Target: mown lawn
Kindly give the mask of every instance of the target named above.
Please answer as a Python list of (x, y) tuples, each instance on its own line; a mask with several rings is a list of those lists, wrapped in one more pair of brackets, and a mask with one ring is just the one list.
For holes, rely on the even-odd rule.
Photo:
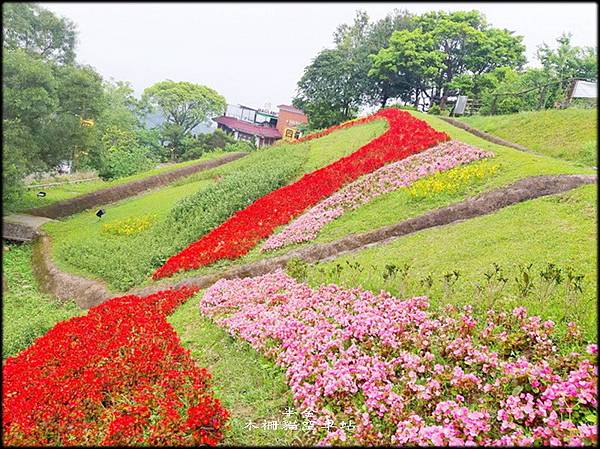
[[(205, 367), (212, 375), (213, 391), (231, 414), (229, 423), (231, 427), (225, 434), (224, 445), (276, 446), (309, 445), (309, 437), (302, 431), (285, 430), (280, 427), (276, 429), (263, 428), (263, 424), (272, 421), (283, 422), (287, 410), (293, 407), (292, 395), (286, 383), (284, 370), (252, 349), (248, 343), (234, 338), (207, 318), (201, 316), (198, 306), (202, 292), (179, 307), (168, 319), (179, 335), (183, 346), (188, 349), (199, 366)], [(295, 412), (287, 419), (298, 421), (301, 417)], [(255, 428), (249, 428), (249, 424), (254, 424)]]
[(3, 274), (8, 286), (8, 291), (4, 291), (2, 297), (2, 359), (14, 355), (32, 344), (34, 339), (44, 334), (58, 322), (84, 312), (73, 302), (60, 303), (51, 296), (40, 292), (32, 272), (31, 264), (32, 244), (3, 244), (9, 251), (4, 251), (2, 265)]
[(561, 159), (577, 162), (587, 166), (597, 166), (598, 137), (597, 130), (597, 109), (574, 109), (534, 111), (506, 115), (492, 116), (472, 116), (459, 119), (476, 128), (544, 154)]
[[(303, 155), (304, 161), (298, 176), (334, 161), (354, 151), (386, 130), (387, 124), (383, 119), (338, 131), (321, 138), (293, 145), (281, 144), (271, 149), (260, 150), (236, 161), (196, 174), (156, 191), (125, 200), (105, 207), (106, 215), (99, 220), (91, 209), (60, 221), (45, 224), (44, 229), (53, 237), (53, 257), (63, 270), (83, 275), (87, 277), (106, 280), (113, 291), (122, 291), (148, 281), (152, 271), (159, 266), (151, 262), (157, 247), (168, 238), (173, 239), (172, 235), (158, 235), (155, 229), (160, 229), (160, 224), (179, 200), (214, 185), (227, 175), (253, 166), (255, 159), (260, 156), (260, 151), (275, 151), (285, 162), (288, 151)], [(143, 232), (129, 236), (116, 236), (104, 233), (101, 226), (106, 223), (115, 223), (125, 219), (153, 215), (153, 227)], [(193, 240), (179, 242), (180, 250)]]
[[(23, 197), (17, 204), (4, 204), (5, 214), (12, 212), (19, 212), (32, 208), (45, 206), (60, 201), (73, 198), (88, 193), (105, 188), (111, 187), (165, 172), (217, 158), (227, 154), (226, 152), (220, 151), (216, 151), (208, 153), (197, 159), (174, 164), (172, 164), (138, 173), (130, 176), (117, 179), (111, 181), (95, 180), (62, 185), (36, 188), (29, 188), (25, 190)], [(39, 191), (47, 192), (45, 197), (37, 197)]]
[[(436, 129), (447, 133), (454, 139), (494, 153), (495, 157), (474, 164), (485, 169), (493, 169), (494, 173), (482, 179), (474, 179), (455, 190), (444, 191), (415, 199), (404, 188), (383, 195), (369, 203), (345, 214), (325, 226), (314, 241), (282, 248), (266, 253), (260, 252), (260, 244), (245, 256), (233, 261), (223, 260), (197, 270), (179, 273), (161, 282), (165, 282), (195, 275), (208, 274), (232, 266), (283, 254), (290, 251), (316, 242), (321, 243), (332, 241), (354, 233), (365, 232), (423, 214), (428, 211), (460, 201), (479, 193), (504, 186), (523, 178), (536, 175), (569, 174), (581, 173), (586, 174), (597, 173), (593, 169), (581, 166), (575, 163), (541, 155), (537, 155), (494, 144), (453, 126), (436, 117), (411, 111), (415, 116), (426, 121)], [(414, 185), (426, 185), (428, 179), (423, 179)]]

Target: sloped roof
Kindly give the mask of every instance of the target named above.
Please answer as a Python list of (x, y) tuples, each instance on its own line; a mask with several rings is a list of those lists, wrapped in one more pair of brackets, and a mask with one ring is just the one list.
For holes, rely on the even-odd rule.
[(304, 115), (304, 112), (301, 110), (293, 106), (287, 105), (278, 105), (277, 107), (280, 109), (288, 111), (294, 113), (296, 113)]
[(278, 139), (282, 137), (280, 132), (275, 128), (253, 124), (233, 117), (220, 116), (212, 120), (218, 123), (243, 133), (269, 138), (274, 138)]

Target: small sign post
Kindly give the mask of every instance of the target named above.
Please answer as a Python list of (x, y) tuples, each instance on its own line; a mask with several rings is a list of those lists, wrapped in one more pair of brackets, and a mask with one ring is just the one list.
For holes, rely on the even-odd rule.
[(455, 106), (454, 106), (452, 114), (455, 115), (462, 115), (464, 114), (467, 102), (467, 96), (458, 96), (457, 99)]

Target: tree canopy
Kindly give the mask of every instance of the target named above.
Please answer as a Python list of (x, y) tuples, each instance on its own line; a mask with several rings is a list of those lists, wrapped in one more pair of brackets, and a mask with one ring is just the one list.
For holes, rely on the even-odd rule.
[(209, 119), (225, 112), (226, 104), (225, 98), (209, 87), (189, 82), (178, 82), (167, 80), (155, 84), (145, 89), (141, 101), (149, 106), (151, 110), (159, 110), (166, 119), (162, 129), (165, 139), (171, 143), (172, 158), (184, 150), (181, 144), (184, 137), (190, 134), (195, 127)]
[(75, 58), (76, 28), (73, 22), (68, 19), (57, 16), (48, 10), (32, 3), (4, 3), (3, 8), (3, 47), (9, 49), (20, 48), (46, 59), (62, 63), (72, 63)]

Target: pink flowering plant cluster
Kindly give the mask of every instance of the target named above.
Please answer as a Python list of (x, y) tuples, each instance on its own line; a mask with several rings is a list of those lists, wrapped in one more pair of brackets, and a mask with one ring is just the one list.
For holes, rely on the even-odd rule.
[(318, 204), (307, 211), (278, 233), (273, 235), (263, 244), (261, 251), (268, 251), (292, 244), (314, 240), (324, 226), (342, 215), (346, 212), (357, 208), (384, 194), (412, 184), (422, 178), (488, 157), (495, 156), (493, 154), (457, 141), (449, 141), (437, 145), (427, 150), (390, 164), (362, 177)]
[(284, 368), (297, 408), (314, 411), (317, 427), (330, 420), (355, 422), (353, 433), (342, 429), (318, 430), (319, 444), (448, 445), (588, 445), (597, 443), (596, 417), (597, 395), (597, 348), (594, 344), (579, 352), (559, 351), (558, 347), (583, 348), (582, 336), (572, 324), (565, 336), (558, 337), (554, 322), (527, 315), (523, 306), (508, 312), (489, 311), (486, 317), (477, 321), (469, 306), (460, 309), (450, 306), (439, 312), (430, 311), (427, 296), (400, 300), (383, 291), (379, 294), (357, 289), (347, 289), (331, 284), (313, 289), (278, 270), (260, 277), (219, 281), (206, 291), (200, 303), (200, 310), (235, 336), (239, 336)]

